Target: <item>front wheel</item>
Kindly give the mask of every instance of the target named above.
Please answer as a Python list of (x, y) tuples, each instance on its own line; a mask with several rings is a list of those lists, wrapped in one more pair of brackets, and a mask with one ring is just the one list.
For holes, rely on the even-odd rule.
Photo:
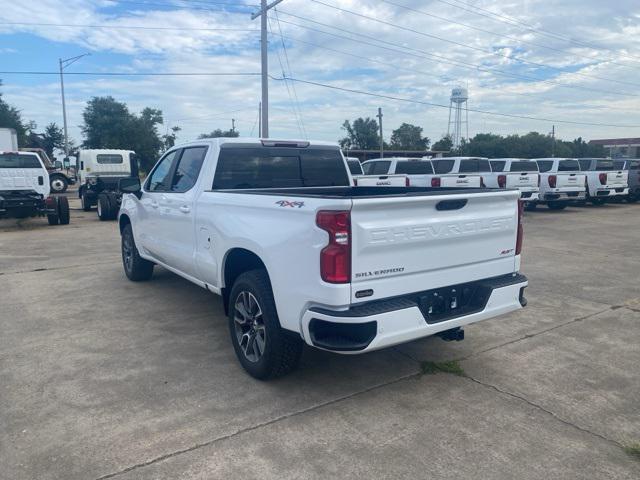
[(110, 199), (107, 195), (102, 194), (98, 196), (97, 207), (97, 214), (100, 221), (110, 220), (112, 217), (111, 209), (112, 210)]
[(229, 327), (232, 343), (237, 356), (244, 369), (253, 377), (262, 380), (283, 376), (297, 368), (302, 353), (303, 343), (299, 335), (282, 329), (279, 322), (268, 275), (265, 270), (253, 270), (240, 275), (232, 287), (229, 302)]
[(154, 264), (151, 262), (140, 257), (134, 238), (131, 225), (129, 224), (123, 229), (121, 240), (121, 245), (123, 265), (126, 276), (132, 281), (142, 281), (149, 280), (153, 274)]
[(81, 206), (83, 211), (87, 212), (91, 210), (91, 202), (88, 196), (84, 191), (81, 195)]
[(62, 193), (66, 191), (68, 187), (68, 181), (64, 177), (58, 176), (54, 176), (50, 178), (50, 185), (51, 193)]

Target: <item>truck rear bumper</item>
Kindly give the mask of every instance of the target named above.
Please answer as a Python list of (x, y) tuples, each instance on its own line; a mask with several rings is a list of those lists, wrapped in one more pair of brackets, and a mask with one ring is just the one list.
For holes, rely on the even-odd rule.
[(584, 201), (586, 198), (586, 191), (575, 191), (573, 192), (560, 192), (546, 193), (542, 196), (540, 200), (545, 202), (552, 201), (556, 202), (561, 201)]
[(610, 197), (622, 195), (628, 195), (629, 191), (629, 187), (602, 187), (595, 190), (595, 195), (599, 197)]
[(305, 341), (311, 346), (340, 353), (362, 353), (399, 344), (498, 316), (523, 308), (527, 304), (522, 291), (529, 284), (525, 275), (512, 274), (467, 284), (451, 286), (354, 306), (348, 310), (338, 311), (316, 307), (307, 310), (302, 319), (302, 331)]

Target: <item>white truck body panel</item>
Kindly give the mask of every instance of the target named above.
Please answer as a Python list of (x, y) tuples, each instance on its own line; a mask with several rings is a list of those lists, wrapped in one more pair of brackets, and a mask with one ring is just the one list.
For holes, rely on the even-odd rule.
[[(370, 160), (363, 163), (363, 168), (365, 172), (372, 171), (373, 173), (366, 176), (383, 175), (390, 177), (395, 176), (403, 180), (397, 180), (394, 186), (431, 187), (431, 179), (434, 177), (433, 172), (433, 168), (429, 160), (417, 158), (403, 157), (387, 157), (389, 158)], [(384, 171), (380, 171), (382, 166)], [(359, 182), (358, 185), (364, 185)]]
[[(12, 153), (16, 160), (11, 162), (11, 166), (7, 165), (0, 165), (0, 191), (26, 191), (33, 190), (44, 197), (48, 197), (50, 193), (49, 175), (40, 158), (35, 153), (19, 152), (12, 151), (8, 152), (0, 151), (0, 154), (5, 153)], [(28, 165), (33, 164), (34, 168), (24, 168), (25, 161), (29, 161)]]
[(16, 130), (11, 128), (0, 128), (0, 151), (14, 152), (18, 150), (18, 139)]
[[(431, 160), (434, 166), (435, 176), (440, 177), (440, 185), (444, 187), (469, 188), (478, 188), (484, 186), (484, 175), (490, 174), (490, 167), (487, 158), (481, 157), (445, 157)], [(486, 168), (482, 169), (473, 169), (473, 171), (465, 171), (465, 165), (469, 162), (476, 162), (481, 161), (486, 164)]]
[(352, 178), (354, 178), (354, 184), (361, 187), (370, 186), (398, 186), (402, 187), (407, 186), (407, 175), (357, 175)]
[[(164, 266), (193, 282), (216, 293), (232, 287), (225, 282), (225, 263), (233, 250), (242, 249), (257, 255), (268, 273), (281, 326), (300, 334), (309, 345), (315, 345), (309, 331), (311, 318), (330, 318), (337, 323), (362, 322), (364, 317), (342, 316), (349, 309), (377, 300), (452, 285), (503, 276), (516, 279), (514, 284), (496, 287), (482, 310), (428, 326), (420, 310), (407, 308), (388, 313), (377, 313), (365, 318), (379, 322), (377, 338), (359, 353), (432, 334), (522, 308), (518, 297), (527, 285), (526, 278), (517, 275), (521, 258), (515, 253), (518, 218), (518, 191), (454, 192), (443, 190), (406, 192), (397, 194), (392, 190), (372, 196), (364, 189), (345, 187), (272, 188), (220, 190), (212, 189), (222, 147), (233, 149), (235, 144), (262, 148), (261, 139), (228, 138), (199, 140), (173, 149), (205, 145), (208, 149), (198, 178), (192, 189), (180, 195), (150, 192), (145, 184), (140, 197), (124, 194), (119, 216), (130, 221), (136, 244), (142, 257)], [(328, 233), (316, 225), (316, 213), (329, 210), (350, 212), (351, 281), (347, 283), (328, 283), (321, 278), (320, 256), (328, 241)], [(310, 147), (338, 148), (335, 144), (311, 141)], [(373, 290), (365, 297), (360, 297), (361, 290)]]

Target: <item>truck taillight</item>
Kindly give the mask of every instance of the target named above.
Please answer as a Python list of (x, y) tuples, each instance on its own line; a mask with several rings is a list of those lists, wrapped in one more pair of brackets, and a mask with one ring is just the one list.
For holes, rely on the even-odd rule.
[(501, 188), (506, 188), (506, 183), (507, 179), (506, 175), (498, 175), (498, 179), (497, 177), (498, 183), (498, 187)]
[(431, 180), (431, 187), (440, 187), (441, 185), (441, 179), (438, 177), (433, 177)]
[(599, 176), (599, 180), (602, 185), (606, 185), (607, 181), (607, 174), (605, 173), (600, 173)]
[(557, 176), (555, 175), (549, 175), (548, 178), (549, 187), (552, 188), (556, 188), (557, 180)]
[(523, 223), (524, 201), (518, 201), (518, 215), (517, 236), (515, 252), (516, 255), (520, 255), (521, 253), (523, 242)]
[(320, 268), (322, 280), (329, 283), (349, 283), (351, 279), (351, 236), (350, 211), (318, 211), (316, 218), (316, 225), (329, 234), (329, 242), (327, 246), (322, 249), (320, 256)]

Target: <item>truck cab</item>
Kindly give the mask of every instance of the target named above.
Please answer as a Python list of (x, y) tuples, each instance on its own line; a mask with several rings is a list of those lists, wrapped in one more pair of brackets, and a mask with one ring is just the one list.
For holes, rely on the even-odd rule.
[(22, 148), (21, 151), (37, 153), (48, 172), (49, 176), (50, 187), (51, 193), (64, 193), (67, 189), (69, 185), (74, 185), (76, 182), (76, 177), (69, 175), (62, 170), (60, 162), (52, 162), (45, 150), (41, 148)]
[(531, 204), (532, 209), (538, 204), (546, 204), (551, 210), (563, 210), (572, 203), (585, 201), (586, 190), (585, 183), (586, 179), (586, 175), (580, 171), (578, 160), (570, 158), (540, 158), (535, 160), (538, 165), (540, 178), (540, 187), (539, 200)]
[(596, 205), (604, 204), (607, 200), (615, 197), (628, 195), (629, 191), (628, 184), (628, 172), (624, 170), (625, 161), (599, 158), (584, 158), (578, 160), (580, 169), (586, 176), (586, 194), (587, 200)]
[(130, 150), (104, 149), (78, 150), (76, 160), (76, 168), (79, 186), (78, 193), (84, 211), (90, 211), (93, 206), (97, 206), (97, 212), (100, 220), (111, 220), (116, 218), (121, 201), (121, 196), (117, 189), (119, 179), (138, 176), (138, 167), (135, 152)]

